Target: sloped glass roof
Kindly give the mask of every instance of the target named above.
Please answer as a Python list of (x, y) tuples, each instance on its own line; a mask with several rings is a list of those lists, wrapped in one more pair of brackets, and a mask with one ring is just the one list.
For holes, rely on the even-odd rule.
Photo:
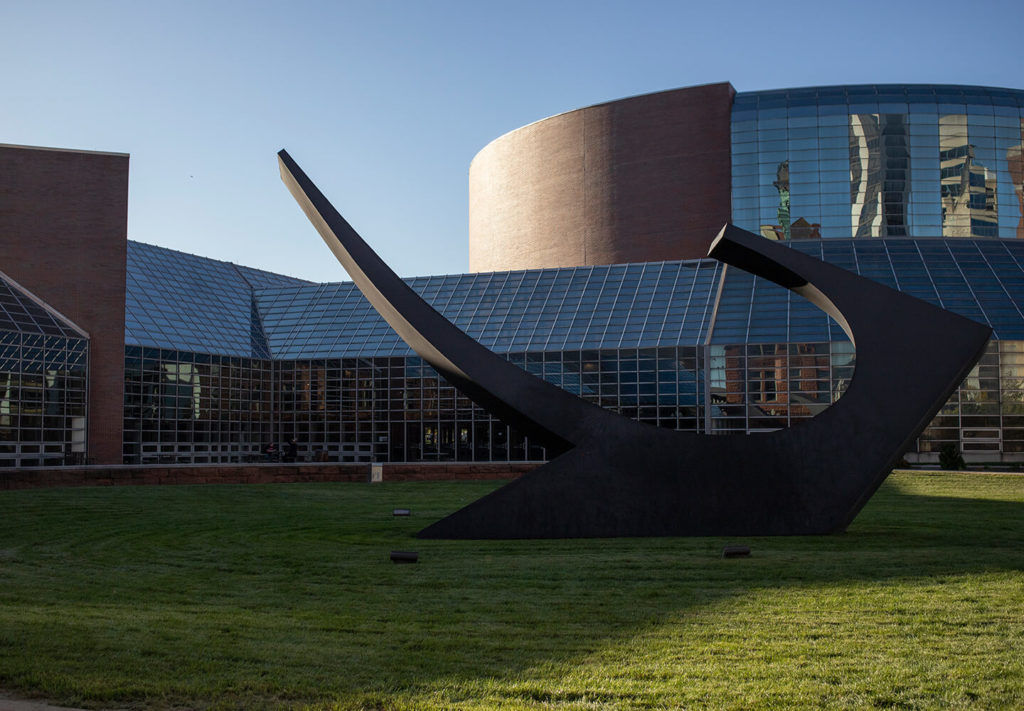
[[(792, 248), (850, 270), (921, 299), (991, 326), (997, 339), (1010, 340), (1024, 339), (1024, 241), (996, 239), (982, 240), (896, 239), (882, 240), (820, 240), (790, 243)], [(837, 324), (799, 295), (733, 268), (728, 268), (710, 342), (718, 344), (753, 343), (816, 342), (848, 340)]]
[(301, 280), (141, 243), (128, 241), (125, 345), (141, 345), (188, 351), (265, 358), (269, 356), (253, 297), (253, 287), (309, 283)]
[[(421, 277), (407, 280), (412, 289), (465, 332), (496, 353), (585, 349), (650, 347), (663, 344), (702, 343), (710, 317), (721, 267), (717, 262), (688, 261)], [(362, 296), (353, 283), (338, 283), (262, 290), (255, 292), (271, 352), (278, 358), (298, 358), (408, 355), (412, 353)]]
[(10, 280), (0, 274), (0, 330), (76, 338), (82, 338), (83, 334), (72, 324), (40, 304)]
[[(472, 337), (499, 354), (687, 345), (843, 341), (847, 337), (829, 317), (801, 297), (771, 283), (709, 259), (590, 267), (417, 277), (406, 280), (416, 292)], [(350, 282), (319, 284), (133, 242), (128, 251), (127, 344), (227, 355), (284, 359), (387, 356), (406, 356), (412, 353)], [(996, 339), (1024, 339), (1024, 241), (989, 239), (897, 239), (798, 240), (789, 246), (994, 327)]]

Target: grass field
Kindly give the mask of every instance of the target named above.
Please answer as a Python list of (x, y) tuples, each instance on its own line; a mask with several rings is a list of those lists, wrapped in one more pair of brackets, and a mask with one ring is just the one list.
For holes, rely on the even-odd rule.
[[(832, 708), (1024, 708), (1024, 476), (899, 473), (892, 476), (844, 535), (823, 538), (639, 539), (508, 542), (418, 541), (414, 531), (497, 486), (494, 482), (91, 488), (0, 492), (0, 690), (90, 708), (520, 709)], [(752, 558), (723, 560), (718, 555), (726, 542), (751, 545)], [(418, 550), (418, 565), (393, 565), (387, 558), (391, 549)], [(398, 505), (414, 510), (409, 519), (390, 516)]]

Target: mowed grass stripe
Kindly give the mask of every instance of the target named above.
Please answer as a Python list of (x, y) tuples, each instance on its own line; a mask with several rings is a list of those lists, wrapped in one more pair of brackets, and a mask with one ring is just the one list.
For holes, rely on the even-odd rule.
[[(94, 708), (566, 708), (1024, 708), (1024, 477), (912, 473), (893, 475), (845, 534), (823, 538), (685, 539), (676, 538), (551, 541), (418, 541), (415, 531), (498, 486), (495, 482), (133, 487), (0, 492), (0, 689)], [(421, 563), (396, 567), (387, 560), (390, 549), (419, 550)], [(720, 548), (735, 541), (752, 546), (751, 559), (722, 560)], [(390, 516), (395, 506), (413, 509), (410, 519)]]

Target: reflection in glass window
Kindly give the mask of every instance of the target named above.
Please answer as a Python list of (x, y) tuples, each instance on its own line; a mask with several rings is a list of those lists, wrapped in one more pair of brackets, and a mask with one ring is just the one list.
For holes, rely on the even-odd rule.
[(940, 193), (942, 202), (942, 237), (998, 237), (998, 215), (996, 178), (995, 171), (979, 162), (976, 155), (976, 146), (970, 142), (967, 116), (963, 114), (939, 116)]
[(851, 226), (853, 237), (905, 236), (907, 232), (907, 212), (909, 188), (909, 162), (908, 137), (905, 116), (890, 114), (855, 114), (850, 116), (850, 132), (849, 137)]
[(733, 126), (733, 223), (771, 239), (907, 237), (1024, 237), (1024, 137), (1020, 107), (1024, 105), (1024, 92), (974, 87), (948, 89), (932, 85), (831, 87), (737, 94)]
[(1019, 136), (1020, 142), (1006, 150), (1006, 158), (1011, 184), (1017, 200), (1018, 214), (1019, 215), (1015, 231), (1015, 238), (1024, 239), (1024, 119), (1020, 119)]

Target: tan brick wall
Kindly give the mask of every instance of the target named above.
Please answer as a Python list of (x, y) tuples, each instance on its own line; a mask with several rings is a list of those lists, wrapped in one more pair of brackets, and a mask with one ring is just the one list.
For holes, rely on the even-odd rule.
[(88, 455), (100, 463), (121, 463), (123, 393), (125, 280), (127, 239), (128, 155), (0, 145), (0, 269), (88, 332), (90, 337)]
[(469, 222), (470, 272), (602, 264), (705, 257), (711, 240), (731, 216), (730, 114), (734, 90), (728, 82), (634, 97), (561, 114), (508, 133), (485, 147), (472, 161), (469, 178)]

